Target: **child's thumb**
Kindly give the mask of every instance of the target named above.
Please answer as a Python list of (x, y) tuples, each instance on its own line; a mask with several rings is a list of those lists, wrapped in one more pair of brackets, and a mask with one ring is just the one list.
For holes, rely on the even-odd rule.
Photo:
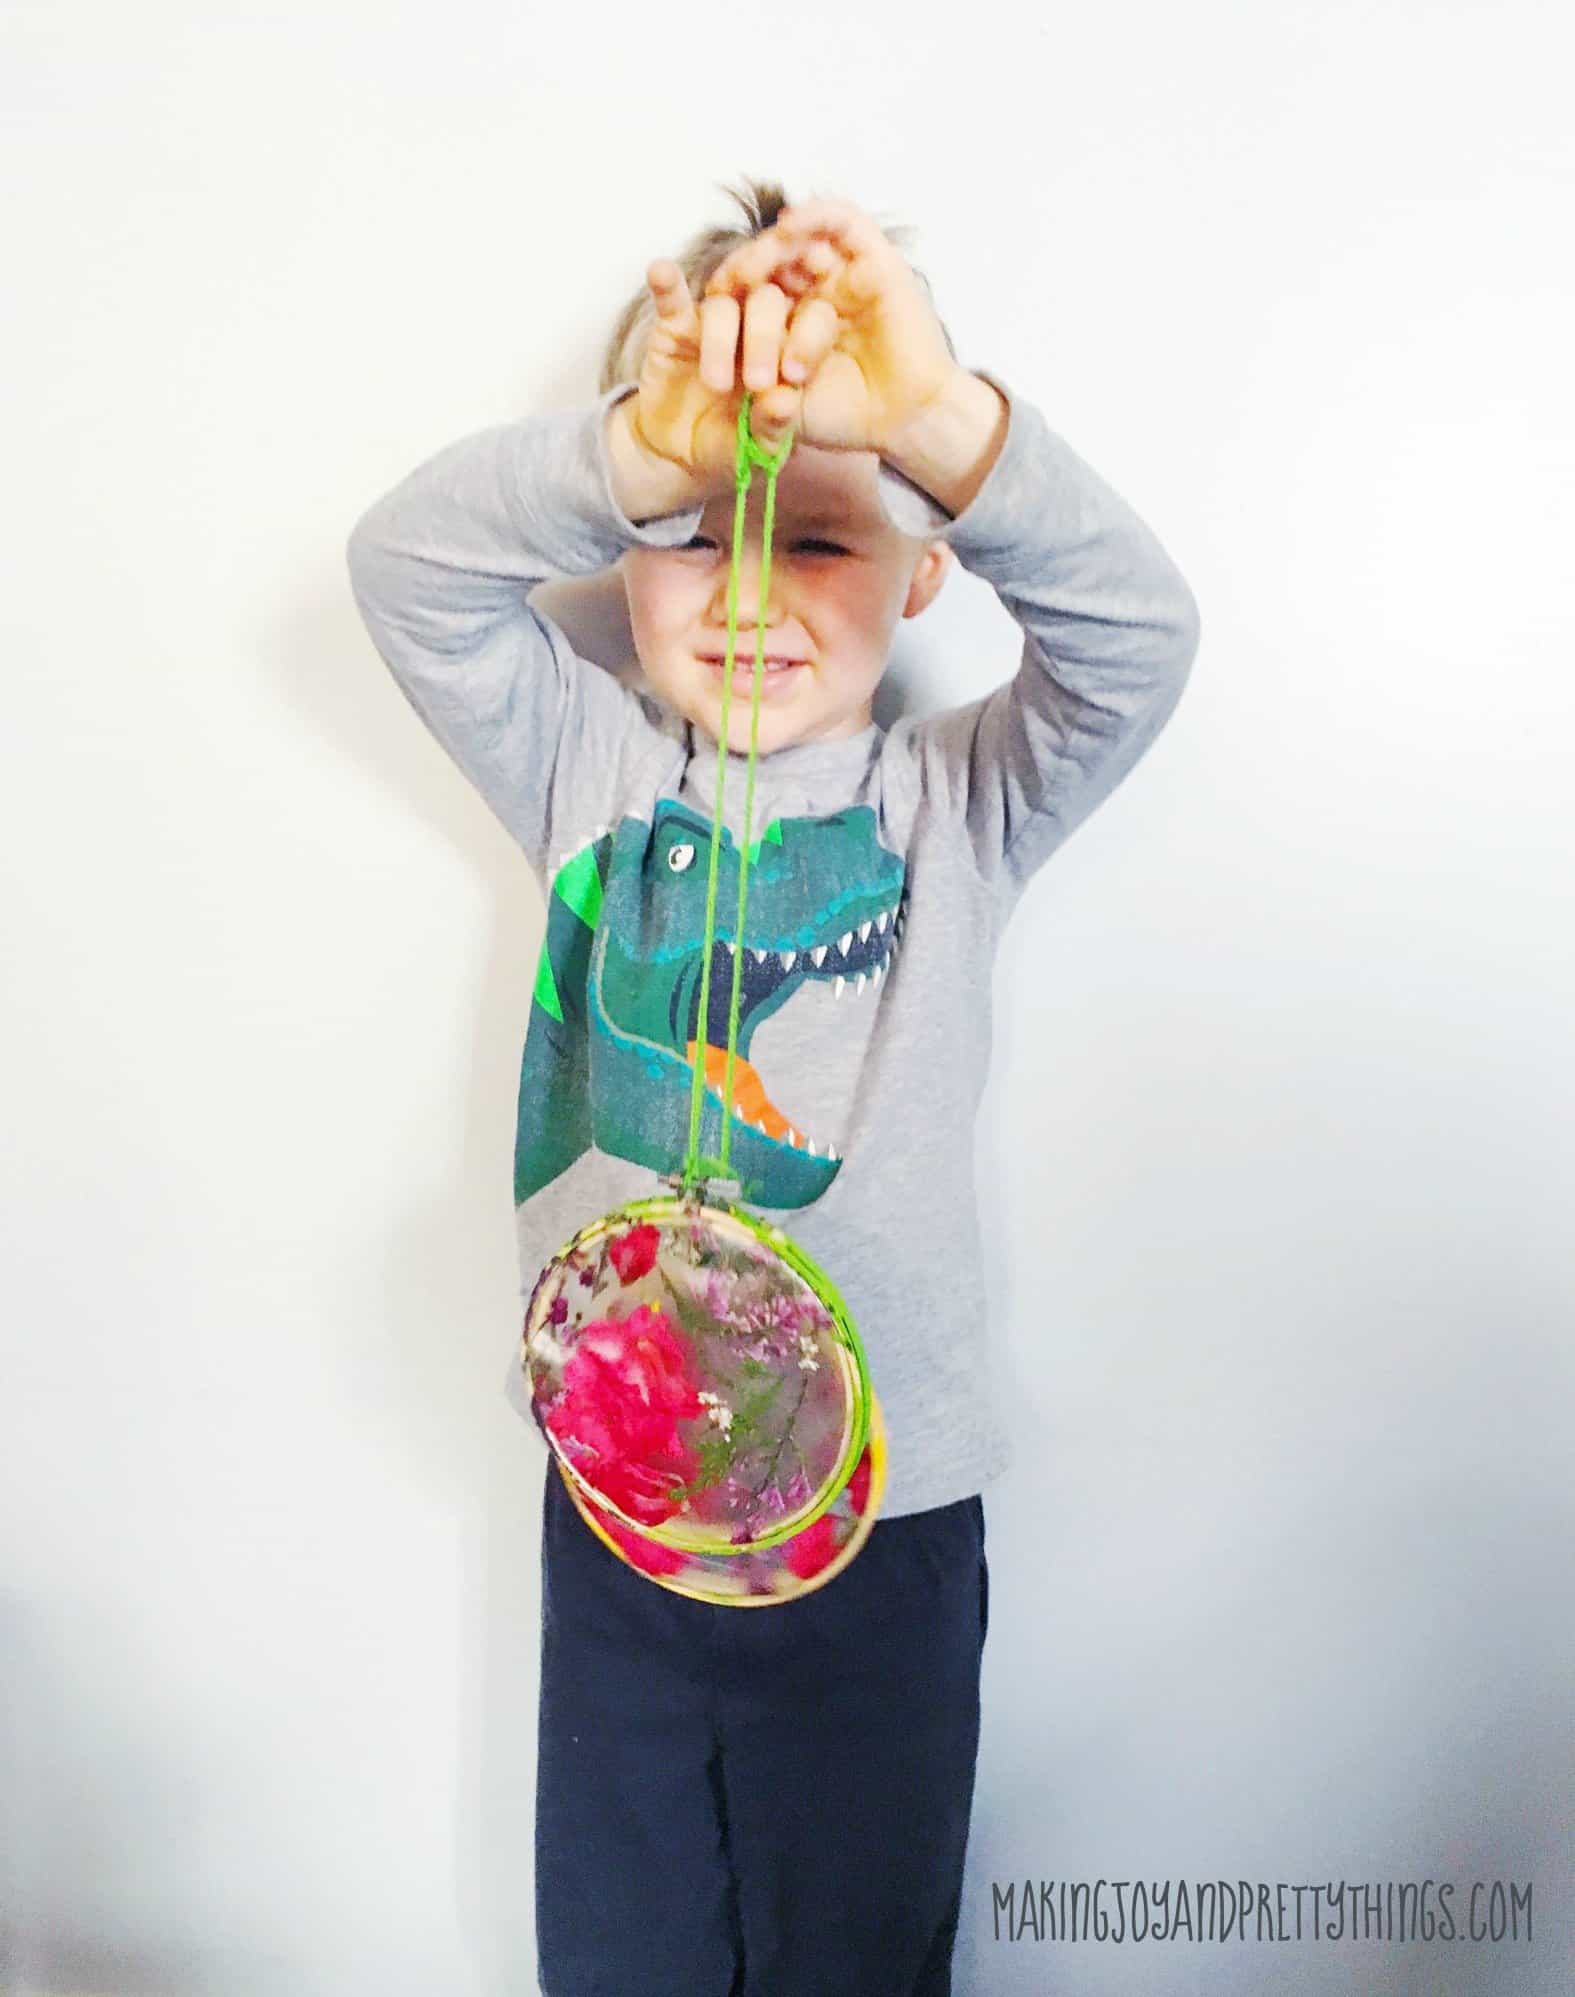
[(780, 439), (798, 415), (801, 390), (788, 385), (778, 384), (772, 388), (755, 394), (750, 406), (750, 426), (756, 437), (762, 440)]

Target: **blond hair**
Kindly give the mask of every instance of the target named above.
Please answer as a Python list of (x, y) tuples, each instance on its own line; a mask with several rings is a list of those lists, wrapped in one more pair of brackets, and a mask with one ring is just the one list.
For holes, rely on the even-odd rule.
[[(696, 233), (673, 259), (682, 269), (692, 295), (698, 304), (704, 285), (733, 250), (773, 227), (783, 208), (793, 205), (780, 184), (745, 177), (743, 189), (723, 187), (743, 211), (744, 227), (711, 226)], [(655, 312), (649, 290), (643, 283), (624, 306), (602, 355), (598, 392), (604, 393), (621, 383), (637, 381), (645, 340)], [(885, 234), (897, 247), (904, 247), (913, 233), (907, 226), (880, 224)], [(939, 321), (949, 352), (956, 360), (956, 350), (945, 324)], [(915, 274), (929, 293), (929, 281), (915, 268)]]

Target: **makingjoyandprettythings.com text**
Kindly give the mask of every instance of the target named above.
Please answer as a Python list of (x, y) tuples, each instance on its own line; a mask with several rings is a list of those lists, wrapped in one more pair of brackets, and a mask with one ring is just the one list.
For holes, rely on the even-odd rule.
[(1415, 1881), (1300, 1883), (1248, 1881), (1025, 1880), (991, 1883), (995, 1939), (1002, 1941), (1071, 1942), (1289, 1942), (1532, 1942), (1532, 1882), (1474, 1881), (1459, 1890), (1453, 1882)]

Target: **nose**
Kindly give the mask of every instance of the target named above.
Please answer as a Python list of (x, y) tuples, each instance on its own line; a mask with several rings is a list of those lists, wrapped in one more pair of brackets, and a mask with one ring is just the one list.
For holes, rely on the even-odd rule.
[[(738, 561), (737, 615), (739, 627), (754, 626), (759, 620), (763, 557), (759, 541), (746, 536)], [(718, 566), (710, 610), (711, 619), (726, 629), (731, 563), (727, 564)], [(780, 566), (773, 560), (767, 592), (765, 619), (768, 628), (783, 622), (779, 583)]]

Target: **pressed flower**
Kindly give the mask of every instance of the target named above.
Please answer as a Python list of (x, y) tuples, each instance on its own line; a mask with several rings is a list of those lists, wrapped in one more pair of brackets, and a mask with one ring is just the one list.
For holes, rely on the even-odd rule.
[(643, 1537), (615, 1519), (602, 1517), (600, 1523), (633, 1564), (649, 1574), (671, 1576), (685, 1567), (687, 1555)]
[(652, 1525), (671, 1515), (677, 1505), (673, 1490), (693, 1480), (700, 1467), (698, 1455), (678, 1434), (678, 1421), (700, 1415), (703, 1405), (685, 1369), (686, 1351), (663, 1315), (643, 1304), (624, 1319), (607, 1318), (584, 1329), (563, 1371), (563, 1388), (544, 1410), (545, 1426), (562, 1444), (594, 1453), (589, 1459), (577, 1457), (586, 1480), (628, 1516)]
[(612, 1262), (622, 1283), (627, 1284), (646, 1274), (655, 1264), (659, 1242), (659, 1230), (654, 1224), (646, 1221), (612, 1238), (608, 1245), (608, 1257)]
[(800, 1579), (807, 1579), (819, 1572), (835, 1557), (837, 1550), (835, 1522), (828, 1512), (784, 1544), (782, 1551), (786, 1563)]

